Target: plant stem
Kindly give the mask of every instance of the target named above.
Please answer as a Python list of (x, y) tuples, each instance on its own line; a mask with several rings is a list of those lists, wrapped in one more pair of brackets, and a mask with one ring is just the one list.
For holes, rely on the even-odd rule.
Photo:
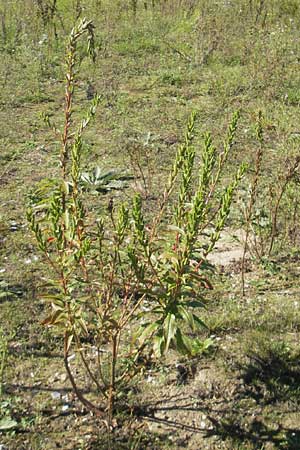
[(105, 415), (104, 411), (102, 410), (84, 397), (82, 393), (78, 387), (76, 383), (69, 365), (68, 358), (68, 354), (65, 354), (64, 358), (64, 362), (67, 373), (73, 389), (80, 402), (89, 410), (94, 412), (96, 416), (101, 417)]
[(272, 222), (271, 239), (268, 252), (268, 256), (270, 256), (272, 251), (276, 234), (277, 228), (277, 220), (279, 208), (282, 198), (284, 194), (289, 183), (295, 174), (299, 167), (300, 161), (300, 157), (296, 157), (293, 165), (289, 168), (288, 172), (285, 177), (282, 185), (276, 200), (275, 205), (272, 212)]
[(112, 420), (114, 411), (115, 391), (116, 368), (117, 356), (118, 338), (119, 332), (113, 336), (112, 339), (112, 354), (111, 358), (110, 375), (110, 382), (108, 400), (108, 417), (109, 429), (111, 429), (112, 425)]

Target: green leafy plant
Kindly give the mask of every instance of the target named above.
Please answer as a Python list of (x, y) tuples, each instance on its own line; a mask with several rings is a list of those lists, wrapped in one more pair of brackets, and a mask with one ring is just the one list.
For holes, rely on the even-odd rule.
[[(82, 135), (94, 116), (99, 99), (96, 95), (85, 117), (79, 124), (76, 132), (72, 117), (72, 104), (75, 86), (77, 51), (77, 43), (82, 35), (87, 35), (89, 52), (93, 58), (93, 24), (83, 18), (72, 30), (67, 47), (67, 62), (65, 108), (65, 119), (60, 156), (60, 181), (54, 188), (41, 209), (40, 201), (35, 208), (32, 195), (27, 215), (30, 226), (53, 274), (49, 282), (49, 290), (43, 297), (52, 304), (51, 315), (44, 321), (45, 325), (54, 327), (63, 335), (64, 349), (64, 362), (69, 379), (78, 398), (85, 407), (97, 414), (107, 416), (111, 428), (118, 397), (143, 364), (151, 357), (162, 357), (171, 346), (183, 354), (194, 355), (201, 348), (200, 341), (192, 339), (205, 324), (198, 315), (199, 308), (205, 307), (205, 289), (212, 288), (206, 272), (206, 257), (213, 249), (228, 218), (234, 193), (246, 169), (245, 165), (240, 166), (231, 180), (221, 192), (216, 192), (222, 172), (234, 143), (239, 113), (234, 114), (222, 150), (217, 150), (209, 133), (205, 135), (199, 168), (195, 165), (196, 150), (193, 144), (196, 113), (190, 115), (183, 143), (179, 147), (154, 218), (148, 219), (140, 194), (135, 195), (129, 205), (122, 203), (115, 206), (111, 204), (95, 222), (83, 203), (81, 161), (83, 144)], [(71, 352), (75, 352), (85, 372), (95, 386), (102, 400), (88, 398), (79, 387), (79, 381), (71, 367)]]
[(18, 424), (15, 420), (10, 417), (11, 416), (6, 415), (0, 419), (0, 430), (1, 432), (8, 431), (12, 430), (16, 428)]
[[(263, 117), (261, 112), (259, 112), (256, 128), (256, 137), (258, 142), (258, 146), (253, 163), (254, 171), (248, 190), (248, 198), (245, 202), (243, 213), (244, 219), (243, 227), (244, 231), (243, 243), (244, 247), (241, 272), (242, 278), (242, 292), (245, 296), (245, 277), (246, 257), (249, 253), (252, 258), (257, 260), (264, 268), (272, 271), (276, 271), (274, 263), (270, 259), (279, 247), (283, 247), (289, 241), (296, 245), (298, 209), (298, 199), (296, 187), (299, 181), (299, 170), (300, 158), (298, 154), (293, 154), (292, 148), (287, 152), (287, 156), (281, 159), (280, 168), (275, 171), (272, 167), (272, 175), (269, 182), (263, 184), (264, 166), (264, 160), (267, 151), (265, 147), (264, 136)], [(288, 209), (286, 205), (290, 206)]]
[(251, 222), (254, 223), (254, 217), (253, 211), (257, 198), (258, 183), (259, 181), (261, 171), (263, 152), (263, 135), (262, 118), (262, 114), (263, 113), (259, 112), (256, 129), (256, 134), (259, 144), (256, 154), (255, 163), (255, 170), (254, 175), (251, 181), (250, 190), (250, 194), (248, 204), (245, 208), (244, 214), (245, 220), (245, 232), (244, 247), (242, 261), (242, 292), (245, 296), (245, 270), (246, 256), (248, 248), (248, 241), (250, 232)]
[(153, 149), (155, 145), (153, 137), (149, 131), (143, 138), (142, 143), (140, 139), (132, 139), (127, 143), (126, 147), (126, 151), (129, 155), (129, 159), (132, 172), (134, 175), (134, 180), (135, 190), (141, 193), (142, 197), (145, 199), (151, 198), (152, 186), (154, 175), (155, 170), (154, 166)]
[(80, 177), (80, 183), (84, 189), (90, 189), (94, 192), (106, 193), (111, 190), (119, 189), (123, 189), (129, 186), (128, 185), (127, 181), (133, 177), (127, 174), (123, 174), (118, 171), (114, 169), (108, 170), (103, 170), (98, 166), (91, 172), (83, 172)]

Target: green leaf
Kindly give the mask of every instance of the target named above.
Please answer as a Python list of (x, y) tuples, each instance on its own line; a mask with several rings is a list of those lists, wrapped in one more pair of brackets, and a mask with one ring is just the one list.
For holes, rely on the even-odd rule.
[(202, 302), (198, 300), (192, 300), (194, 301), (190, 301), (186, 304), (190, 307), (193, 308), (205, 308), (205, 304)]
[(70, 211), (66, 210), (63, 216), (66, 229), (68, 230), (70, 227), (70, 217), (69, 212)]
[(178, 351), (182, 354), (186, 355), (187, 354), (191, 354), (192, 352), (192, 347), (190, 343), (190, 342), (186, 336), (183, 336), (182, 332), (181, 332), (180, 328), (177, 328), (175, 338), (176, 347)]
[(87, 325), (84, 319), (83, 318), (79, 318), (78, 323), (84, 334), (87, 336), (89, 335), (89, 333)]
[(177, 232), (183, 236), (185, 235), (185, 231), (179, 227), (174, 225), (171, 225), (171, 224), (167, 226), (167, 229), (172, 231), (176, 231)]
[(164, 351), (164, 341), (165, 343), (164, 336), (161, 334), (160, 334), (154, 337), (154, 339), (153, 350), (156, 357), (161, 357)]
[(66, 181), (63, 180), (62, 183), (62, 192), (64, 192), (67, 196), (70, 192), (70, 183)]
[(207, 325), (197, 316), (194, 314), (193, 313), (193, 318), (196, 325), (200, 328), (201, 326), (201, 328), (205, 327), (203, 328), (208, 329)]
[(190, 312), (185, 308), (181, 305), (178, 305), (178, 311), (182, 319), (190, 326), (193, 331), (195, 327), (195, 325), (194, 318), (192, 313)]
[(205, 354), (209, 352), (214, 346), (214, 342), (211, 338), (205, 339), (207, 340), (202, 341), (197, 338), (192, 340), (192, 356), (197, 356)]
[(119, 180), (113, 180), (108, 183), (107, 182), (106, 187), (105, 185), (106, 190), (117, 189), (123, 189), (121, 188), (127, 187), (127, 183), (125, 181)]
[(101, 169), (98, 165), (94, 170), (94, 177), (95, 179), (99, 179), (101, 176)]
[(7, 431), (13, 429), (17, 427), (18, 423), (10, 417), (8, 415), (0, 420), (0, 431)]
[(51, 315), (42, 321), (42, 324), (51, 326), (56, 325), (60, 323), (64, 323), (66, 316), (65, 312), (62, 310), (55, 310)]
[(178, 263), (179, 257), (178, 259), (178, 255), (174, 252), (170, 251), (166, 251), (166, 252), (161, 253), (160, 257), (162, 258), (160, 259), (165, 259), (165, 260), (173, 263), (174, 264)]
[(58, 311), (63, 311), (65, 309), (65, 305), (66, 306), (64, 301), (63, 300), (57, 301), (56, 299), (56, 301), (51, 303), (51, 305), (53, 309), (53, 310)]
[(144, 328), (139, 338), (140, 339), (142, 344), (143, 344), (146, 338), (150, 335), (161, 325), (160, 322), (156, 322), (158, 321), (149, 323), (143, 325), (143, 329)]
[(165, 351), (168, 351), (169, 346), (171, 341), (174, 337), (177, 329), (176, 318), (174, 314), (170, 313), (169, 313), (166, 318), (164, 322), (164, 333), (166, 341), (165, 346)]
[[(41, 298), (44, 302), (45, 301), (55, 304), (55, 305), (63, 307), (65, 305), (65, 301), (64, 300), (65, 297), (66, 296), (57, 294), (58, 295), (52, 294), (45, 294), (41, 296)], [(57, 286), (55, 285), (57, 284), (53, 283), (54, 286)]]
[[(162, 315), (164, 311), (162, 307), (160, 306), (155, 306), (155, 307), (151, 309), (151, 313), (154, 314)], [(140, 316), (141, 317), (145, 316), (145, 312), (143, 310)]]
[(66, 332), (64, 342), (64, 350), (65, 354), (68, 354), (70, 348), (74, 337), (74, 334), (71, 332)]

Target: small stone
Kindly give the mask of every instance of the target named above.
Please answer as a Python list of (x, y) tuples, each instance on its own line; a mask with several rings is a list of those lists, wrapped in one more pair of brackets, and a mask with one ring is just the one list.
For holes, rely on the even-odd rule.
[(62, 397), (61, 396), (60, 392), (55, 391), (51, 393), (51, 395), (52, 399), (57, 400), (58, 400)]
[(57, 371), (50, 379), (50, 382), (53, 383), (60, 380), (60, 375)]
[(60, 376), (60, 380), (61, 382), (65, 382), (66, 381), (68, 377), (67, 378), (67, 374), (63, 374)]

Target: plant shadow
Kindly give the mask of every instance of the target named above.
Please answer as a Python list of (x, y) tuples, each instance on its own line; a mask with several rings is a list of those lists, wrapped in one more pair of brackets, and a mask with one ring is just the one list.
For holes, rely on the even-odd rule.
[(258, 419), (253, 420), (251, 424), (246, 427), (238, 423), (236, 417), (232, 416), (231, 417), (214, 424), (214, 428), (207, 433), (206, 437), (216, 436), (223, 441), (230, 441), (232, 448), (263, 449), (267, 445), (273, 444), (271, 448), (283, 450), (298, 450), (300, 447), (300, 430), (298, 429), (283, 427), (280, 426), (275, 429), (268, 426)]
[[(288, 450), (300, 450), (300, 426), (293, 422), (289, 425), (289, 419), (299, 413), (300, 393), (300, 360), (299, 353), (293, 352), (286, 343), (282, 342), (265, 340), (258, 340), (247, 353), (247, 359), (245, 363), (237, 365), (240, 372), (241, 383), (236, 393), (236, 404), (232, 403), (228, 409), (222, 411), (222, 415), (216, 419), (212, 409), (209, 417), (213, 428), (207, 432), (207, 437), (216, 436), (223, 441), (230, 442), (231, 448), (247, 448), (251, 449), (266, 448), (271, 444), (273, 449)], [(276, 418), (276, 411), (280, 413), (281, 419)]]
[(257, 401), (266, 404), (275, 403), (279, 401), (291, 401), (297, 404), (300, 400), (300, 355), (297, 353), (292, 353), (288, 346), (284, 343), (273, 343), (269, 344), (261, 344), (259, 349), (248, 352), (247, 356), (248, 362), (240, 367), (242, 378), (244, 382), (248, 387), (247, 394), (252, 397)]

